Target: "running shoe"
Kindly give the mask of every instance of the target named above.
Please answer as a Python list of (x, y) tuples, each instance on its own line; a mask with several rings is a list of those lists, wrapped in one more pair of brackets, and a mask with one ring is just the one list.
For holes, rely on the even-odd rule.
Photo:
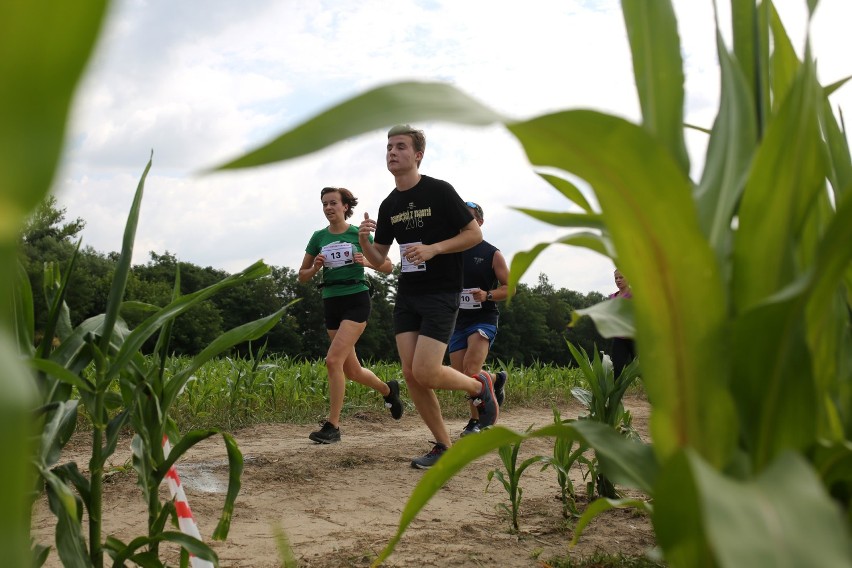
[(471, 418), (460, 434), (460, 437), (464, 437), (471, 434), (475, 434), (480, 432), (480, 428), (479, 426), (478, 419), (475, 418)]
[(479, 375), (475, 377), (482, 385), (481, 391), (478, 395), (470, 397), (473, 403), (477, 408), (479, 419), (479, 428), (483, 429), (493, 425), (497, 422), (499, 411), (499, 406), (497, 405), (492, 378), (488, 372), (482, 371)]
[(391, 380), (386, 382), (386, 383), (390, 389), (389, 395), (384, 397), (385, 405), (390, 411), (391, 415), (395, 420), (400, 420), (403, 414), (404, 407), (399, 395), (399, 385), (397, 380)]
[(419, 469), (428, 469), (432, 467), (447, 450), (448, 448), (444, 445), (442, 443), (434, 442), (433, 448), (426, 454), (420, 457), (414, 458), (411, 462), (411, 467)]
[(496, 373), (494, 381), (494, 388), (495, 396), (498, 406), (502, 406), (504, 400), (505, 392), (504, 388), (507, 381), (507, 373), (504, 371), (500, 371)]
[(321, 444), (329, 444), (341, 441), (341, 436), (339, 428), (334, 427), (330, 422), (326, 421), (319, 431), (312, 432), (309, 436), (310, 439), (315, 442)]

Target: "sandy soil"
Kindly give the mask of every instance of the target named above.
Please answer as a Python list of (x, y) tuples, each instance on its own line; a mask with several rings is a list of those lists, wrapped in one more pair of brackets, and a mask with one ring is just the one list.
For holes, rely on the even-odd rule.
[[(311, 425), (269, 424), (234, 432), (245, 459), (243, 482), (228, 541), (211, 543), (210, 538), (218, 520), (227, 483), (226, 451), (220, 436), (199, 444), (178, 463), (178, 471), (203, 539), (216, 550), (222, 567), (278, 567), (282, 564), (274, 535), (277, 527), (287, 534), (300, 567), (367, 567), (394, 534), (405, 502), (424, 472), (410, 467), (410, 458), (430, 450), (430, 434), (414, 412), (408, 412), (399, 423), (378, 413), (347, 418), (342, 425), (343, 442), (328, 446), (316, 445), (307, 438)], [(520, 512), (520, 532), (512, 533), (507, 515), (498, 505), (508, 503), (506, 493), (496, 479), (486, 491), (488, 471), (502, 467), (497, 453), (479, 458), (448, 483), (420, 513), (405, 534), (385, 566), (460, 566), (545, 567), (553, 557), (585, 557), (597, 551), (640, 555), (655, 544), (649, 518), (633, 511), (610, 511), (589, 525), (576, 548), (568, 549), (573, 523), (562, 520), (555, 471), (530, 467), (520, 481), (524, 492)], [(145, 508), (129, 462), (129, 439), (113, 456), (112, 465), (128, 470), (111, 475), (105, 488), (104, 511), (105, 532), (126, 541), (145, 533)], [(550, 408), (514, 408), (506, 405), (498, 423), (519, 431), (551, 423)], [(44, 501), (39, 502), (34, 510), (33, 531), (36, 540), (51, 545), (54, 521)], [(643, 439), (647, 439), (648, 404), (641, 399), (627, 399), (626, 404)], [(69, 444), (62, 461), (76, 460), (84, 470), (88, 453), (84, 437)], [(529, 440), (521, 447), (521, 458), (552, 453), (552, 440)], [(574, 417), (581, 411), (576, 405), (560, 408), (563, 418)], [(446, 420), (451, 433), (460, 432), (466, 420)], [(572, 473), (578, 492), (584, 493), (581, 471)], [(165, 552), (162, 559), (177, 565), (177, 553)], [(52, 551), (47, 566), (60, 566), (57, 555)], [(161, 496), (169, 498), (164, 486)]]

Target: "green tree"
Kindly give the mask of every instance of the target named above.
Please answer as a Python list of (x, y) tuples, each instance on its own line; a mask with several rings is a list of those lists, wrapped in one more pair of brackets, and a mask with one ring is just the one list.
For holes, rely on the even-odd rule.
[(525, 284), (519, 284), (511, 301), (500, 306), (501, 313), (498, 333), (491, 350), (491, 356), (506, 361), (512, 360), (519, 365), (529, 364), (535, 361), (544, 361), (549, 352), (549, 341), (550, 331), (547, 326), (547, 302), (545, 298), (531, 289)]
[[(64, 270), (78, 247), (74, 241), (86, 223), (81, 217), (66, 223), (66, 209), (58, 207), (54, 196), (50, 195), (38, 207), (24, 226), (20, 239), (21, 261), (28, 275), (34, 294), (34, 313), (37, 331), (43, 329), (47, 314), (47, 307), (43, 293), (45, 263), (53, 263)], [(77, 256), (78, 269), (71, 274), (67, 299), (70, 306), (70, 318), (73, 325), (78, 323), (104, 310), (115, 261), (87, 246)]]
[(26, 244), (35, 244), (49, 237), (58, 242), (64, 241), (71, 242), (85, 226), (85, 221), (79, 217), (73, 221), (65, 222), (67, 207), (58, 207), (56, 197), (50, 194), (39, 205), (25, 223), (22, 233), (22, 241)]
[(398, 276), (399, 266), (396, 266), (391, 274), (387, 275), (375, 272), (368, 273), (367, 277), (373, 283), (374, 293), (371, 299), (372, 309), (368, 324), (356, 346), (357, 354), (363, 359), (388, 362), (397, 360), (395, 339), (393, 331), (393, 305), (392, 300), (395, 294), (395, 283)]

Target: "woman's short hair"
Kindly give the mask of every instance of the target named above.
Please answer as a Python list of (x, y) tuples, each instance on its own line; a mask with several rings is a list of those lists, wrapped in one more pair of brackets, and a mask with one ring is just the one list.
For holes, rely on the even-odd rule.
[(326, 193), (338, 192), (342, 203), (347, 206), (347, 208), (344, 214), (344, 219), (347, 219), (353, 215), (353, 209), (358, 203), (358, 199), (354, 196), (350, 190), (342, 187), (332, 187), (324, 187), (321, 191), (321, 199)]

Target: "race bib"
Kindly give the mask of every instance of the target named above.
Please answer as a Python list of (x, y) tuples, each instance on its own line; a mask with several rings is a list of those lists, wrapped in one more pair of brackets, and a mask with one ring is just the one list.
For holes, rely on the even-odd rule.
[(400, 244), (401, 268), (401, 272), (415, 272), (426, 271), (426, 266), (425, 262), (416, 265), (408, 261), (406, 257), (406, 252), (408, 248), (414, 245), (423, 244), (420, 242), (414, 242), (410, 243)]
[(460, 298), (460, 309), (480, 309), (482, 305), (474, 299), (473, 290), (475, 290), (470, 288), (466, 288), (461, 291)]
[(325, 259), (324, 266), (328, 268), (335, 268), (353, 264), (354, 262), (354, 253), (352, 243), (338, 242), (332, 243), (322, 247), (321, 252)]

